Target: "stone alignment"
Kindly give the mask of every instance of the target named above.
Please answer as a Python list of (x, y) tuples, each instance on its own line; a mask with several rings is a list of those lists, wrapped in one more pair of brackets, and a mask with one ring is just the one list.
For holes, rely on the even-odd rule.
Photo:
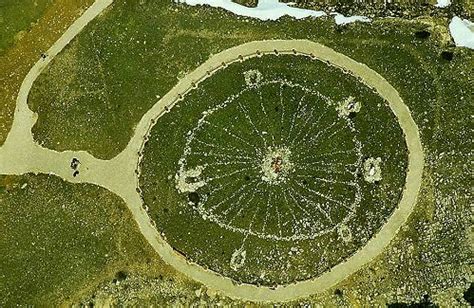
[[(279, 54), (262, 56), (227, 65), (200, 84), (176, 105), (158, 119), (150, 134), (141, 165), (140, 187), (148, 213), (170, 245), (189, 259), (239, 282), (266, 285), (285, 284), (318, 276), (351, 255), (375, 233), (398, 204), (405, 176), (406, 150), (402, 132), (385, 101), (353, 77), (326, 63), (303, 56)], [(369, 156), (381, 156), (384, 160), (385, 181), (366, 183), (362, 175), (362, 160)], [(339, 114), (340, 102), (347, 100), (353, 94), (365, 105), (357, 117)], [(245, 251), (245, 260), (238, 270), (231, 271), (237, 251)], [(260, 77), (249, 80), (249, 74)]]
[[(160, 104), (155, 105), (145, 116), (140, 123), (146, 136), (157, 115), (168, 110), (189, 91), (198, 85), (198, 83), (218, 70), (220, 66), (249, 57), (260, 56), (264, 53), (270, 54), (275, 53), (300, 54), (326, 61), (360, 78), (362, 82), (376, 90), (380, 96), (387, 100), (391, 109), (396, 116), (405, 135), (409, 152), (407, 177), (403, 195), (398, 207), (384, 226), (361, 250), (329, 271), (318, 277), (313, 279), (275, 288), (259, 287), (244, 284), (236, 285), (229, 279), (205, 270), (200, 269), (197, 265), (188, 262), (181, 256), (177, 257), (170, 246), (165, 245), (167, 253), (162, 255), (164, 259), (188, 275), (223, 293), (228, 296), (249, 300), (270, 302), (275, 301), (285, 301), (306, 296), (326, 290), (347, 277), (374, 258), (387, 246), (413, 210), (420, 187), (424, 161), (423, 153), (418, 129), (409, 112), (395, 89), (382, 77), (366, 66), (357, 62), (322, 45), (305, 40), (294, 40), (292, 41), (258, 41), (245, 44), (224, 51), (214, 56), (185, 78), (162, 99)], [(151, 125), (146, 127), (146, 122)], [(350, 233), (345, 236), (350, 238)]]

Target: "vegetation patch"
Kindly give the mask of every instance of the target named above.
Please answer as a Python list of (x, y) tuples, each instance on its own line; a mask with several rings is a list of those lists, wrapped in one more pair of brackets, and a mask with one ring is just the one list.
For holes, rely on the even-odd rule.
[(110, 192), (92, 185), (78, 185), (67, 183), (54, 176), (40, 175), (26, 175), (22, 176), (0, 176), (0, 252), (0, 306), (29, 305), (56, 305), (65, 301), (83, 289), (89, 288), (100, 282), (106, 277), (116, 275), (116, 280), (123, 280), (127, 277), (120, 271), (128, 271), (133, 264), (152, 260), (154, 255), (146, 242), (138, 231), (131, 215), (121, 200)]
[(165, 274), (161, 272), (152, 274), (144, 267), (137, 273), (133, 273), (123, 280), (114, 279), (101, 284), (90, 293), (71, 304), (86, 306), (96, 306), (100, 307), (107, 306), (131, 307), (154, 306), (160, 307), (167, 306), (177, 307), (225, 306), (223, 307), (236, 305), (238, 301), (232, 300), (218, 295), (205, 287), (193, 282), (184, 279), (175, 273)]
[[(436, 92), (432, 90), (432, 73), (443, 69), (443, 65), (452, 61), (443, 60), (441, 52), (453, 50), (444, 46), (446, 40), (440, 40), (442, 30), (448, 26), (444, 20), (410, 21), (392, 19), (336, 26), (332, 19), (323, 18), (298, 20), (283, 18), (276, 22), (265, 22), (239, 17), (221, 10), (204, 7), (192, 7), (164, 1), (129, 1), (113, 2), (111, 7), (84, 29), (54, 60), (39, 77), (32, 88), (28, 103), (31, 109), (40, 115), (33, 129), (34, 137), (40, 144), (59, 151), (72, 150), (86, 150), (99, 158), (112, 158), (125, 148), (133, 133), (133, 129), (145, 113), (184, 76), (195, 69), (212, 55), (233, 46), (254, 40), (275, 39), (307, 39), (324, 44), (365, 64), (379, 73), (393, 84), (416, 117), (436, 105)], [(415, 33), (426, 31), (432, 34), (427, 38), (420, 40)], [(429, 127), (437, 117), (427, 117), (427, 122), (417, 122)]]
[(258, 0), (233, 0), (233, 2), (249, 7), (256, 7), (258, 3)]

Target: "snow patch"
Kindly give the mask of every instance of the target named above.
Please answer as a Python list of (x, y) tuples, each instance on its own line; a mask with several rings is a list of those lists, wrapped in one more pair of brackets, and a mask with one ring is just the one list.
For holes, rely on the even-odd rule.
[(449, 29), (454, 41), (457, 47), (458, 46), (466, 47), (474, 50), (474, 24), (468, 20), (459, 18), (460, 17), (454, 16), (449, 25)]
[[(207, 5), (218, 8), (222, 8), (240, 16), (255, 18), (262, 20), (276, 20), (286, 15), (299, 19), (310, 17), (319, 17), (328, 15), (325, 12), (298, 8), (292, 6), (292, 3), (281, 3), (277, 0), (259, 0), (256, 7), (247, 7), (231, 1), (232, 0), (174, 0), (178, 3), (188, 4), (192, 6), (201, 5)], [(336, 12), (330, 14), (335, 16), (335, 22), (339, 25), (351, 23), (356, 21), (367, 22), (371, 21), (368, 17), (362, 16), (351, 16), (347, 17)]]
[(450, 5), (451, 4), (451, 0), (439, 0), (436, 2), (438, 3), (434, 5), (439, 8), (444, 8)]
[(285, 3), (281, 3), (277, 0), (259, 0), (257, 7), (251, 8), (235, 3), (230, 0), (178, 0), (177, 3), (184, 3), (192, 6), (199, 5), (207, 5), (218, 8), (222, 8), (238, 15), (243, 16), (260, 19), (261, 20), (276, 20), (285, 15), (288, 15), (297, 19), (308, 17), (318, 17), (326, 15), (324, 12), (296, 8), (292, 7)]
[(332, 13), (330, 14), (335, 16), (335, 23), (338, 25), (342, 25), (358, 21), (363, 22), (369, 22), (372, 20), (371, 19), (365, 16), (351, 16), (347, 17), (339, 13)]

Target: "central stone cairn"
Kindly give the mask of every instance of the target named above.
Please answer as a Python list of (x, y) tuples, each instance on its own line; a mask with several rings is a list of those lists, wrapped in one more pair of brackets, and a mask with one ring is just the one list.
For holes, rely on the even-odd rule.
[[(387, 154), (381, 146), (363, 146), (383, 141), (378, 133), (372, 133), (366, 121), (382, 116), (389, 120), (380, 121), (381, 129), (390, 133), (388, 151), (403, 150), (403, 135), (396, 125), (388, 124), (393, 117), (381, 98), (362, 84), (355, 90), (356, 79), (324, 63), (299, 56), (279, 55), (252, 59), (229, 65), (199, 84), (198, 89), (187, 94), (183, 102), (158, 119), (145, 149), (140, 180), (145, 202), (158, 229), (172, 247), (194, 262), (241, 282), (269, 285), (282, 284), (311, 278), (325, 272), (364, 245), (385, 220), (396, 205), (404, 181), (389, 175), (396, 171), (403, 173), (405, 153)], [(320, 76), (326, 82), (309, 80), (309, 76)], [(305, 75), (298, 73), (293, 67), (300, 67), (302, 72), (311, 71)]]
[(279, 148), (275, 149), (269, 148), (267, 153), (262, 161), (262, 179), (270, 183), (276, 184), (285, 181), (288, 175), (293, 169), (293, 165), (290, 160), (291, 152), (288, 148)]

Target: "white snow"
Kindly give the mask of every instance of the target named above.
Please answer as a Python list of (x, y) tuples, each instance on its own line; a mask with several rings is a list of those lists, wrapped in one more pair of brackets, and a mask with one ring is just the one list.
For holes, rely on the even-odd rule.
[[(281, 3), (277, 0), (259, 0), (256, 7), (248, 7), (235, 3), (230, 0), (176, 0), (180, 3), (184, 3), (192, 6), (199, 5), (208, 5), (212, 7), (223, 8), (237, 15), (260, 19), (261, 20), (276, 20), (283, 16), (287, 15), (299, 19), (307, 17), (317, 17), (326, 16), (326, 13), (322, 11), (317, 11), (292, 7), (290, 3)], [(333, 13), (330, 15), (335, 15), (336, 24), (345, 24), (357, 21), (367, 22), (371, 20), (363, 16), (354, 16), (346, 17), (338, 13)]]
[(237, 15), (255, 18), (262, 20), (276, 20), (285, 15), (287, 15), (299, 19), (312, 16), (317, 17), (327, 15), (323, 12), (296, 8), (292, 7), (285, 3), (281, 3), (277, 0), (259, 0), (257, 7), (252, 8), (232, 2), (231, 0), (181, 0), (180, 3), (184, 3), (192, 6), (197, 5), (209, 5), (213, 7), (222, 8), (227, 10)]
[(436, 5), (435, 3), (435, 6), (440, 8), (444, 8), (450, 5), (451, 4), (451, 0), (438, 0), (437, 3)]
[(458, 46), (466, 47), (474, 50), (474, 24), (468, 20), (459, 18), (460, 17), (454, 16), (449, 25), (449, 29), (454, 41), (457, 47)]
[(341, 25), (351, 23), (357, 21), (365, 22), (369, 22), (372, 20), (371, 19), (365, 16), (351, 16), (347, 17), (339, 13), (333, 13), (330, 15), (334, 15), (336, 24)]

